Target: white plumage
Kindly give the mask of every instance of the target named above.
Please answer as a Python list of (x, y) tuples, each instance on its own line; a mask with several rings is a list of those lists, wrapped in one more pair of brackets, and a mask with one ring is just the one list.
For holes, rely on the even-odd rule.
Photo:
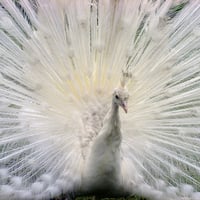
[[(0, 200), (6, 200), (49, 199), (63, 194), (96, 192), (108, 190), (115, 194), (137, 194), (154, 199), (187, 199), (196, 200), (200, 199), (200, 79), (200, 0), (187, 1), (157, 0), (58, 0), (0, 0)], [(127, 115), (119, 107), (123, 108)]]
[(85, 190), (97, 190), (95, 191), (102, 190), (112, 190), (116, 191), (119, 189), (124, 190), (122, 183), (122, 175), (123, 171), (120, 164), (122, 161), (120, 149), (121, 141), (121, 129), (119, 115), (119, 105), (127, 112), (128, 93), (125, 88), (122, 87), (115, 90), (113, 94), (111, 109), (105, 117), (103, 122), (102, 127), (98, 134), (94, 140), (89, 152), (86, 158), (85, 167), (83, 174), (83, 182)]

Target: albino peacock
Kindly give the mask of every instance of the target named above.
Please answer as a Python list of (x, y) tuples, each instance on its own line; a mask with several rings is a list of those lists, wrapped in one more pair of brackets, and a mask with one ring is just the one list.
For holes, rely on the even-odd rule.
[(154, 199), (163, 200), (200, 200), (200, 0), (181, 1), (161, 0), (0, 0), (0, 200), (34, 200), (54, 198), (62, 194), (82, 194), (94, 191), (112, 191), (113, 195), (119, 192), (130, 195), (135, 194)]

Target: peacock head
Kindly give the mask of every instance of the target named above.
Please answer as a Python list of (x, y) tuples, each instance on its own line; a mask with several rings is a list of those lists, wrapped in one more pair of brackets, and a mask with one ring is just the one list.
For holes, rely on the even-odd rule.
[(113, 102), (119, 106), (122, 107), (122, 108), (125, 112), (126, 114), (128, 111), (128, 104), (129, 94), (127, 89), (125, 88), (121, 88), (123, 87), (119, 88), (118, 88), (114, 90), (113, 95)]
[(120, 84), (118, 88), (114, 90), (113, 97), (113, 102), (119, 106), (122, 107), (126, 114), (128, 111), (128, 104), (129, 94), (127, 88), (126, 90), (126, 86), (128, 82), (132, 77), (132, 73), (127, 70), (126, 71), (122, 70), (122, 74), (121, 74), (122, 76), (120, 82)]

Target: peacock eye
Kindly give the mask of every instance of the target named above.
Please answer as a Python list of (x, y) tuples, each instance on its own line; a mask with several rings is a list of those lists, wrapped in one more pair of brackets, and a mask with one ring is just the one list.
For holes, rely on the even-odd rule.
[(116, 97), (114, 98), (119, 99), (119, 96), (117, 95), (114, 96)]

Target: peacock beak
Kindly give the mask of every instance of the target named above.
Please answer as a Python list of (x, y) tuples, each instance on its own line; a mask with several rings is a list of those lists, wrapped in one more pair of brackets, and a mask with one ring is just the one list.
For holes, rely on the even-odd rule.
[(125, 100), (124, 103), (123, 101), (121, 106), (125, 112), (126, 114), (128, 112), (127, 103)]

